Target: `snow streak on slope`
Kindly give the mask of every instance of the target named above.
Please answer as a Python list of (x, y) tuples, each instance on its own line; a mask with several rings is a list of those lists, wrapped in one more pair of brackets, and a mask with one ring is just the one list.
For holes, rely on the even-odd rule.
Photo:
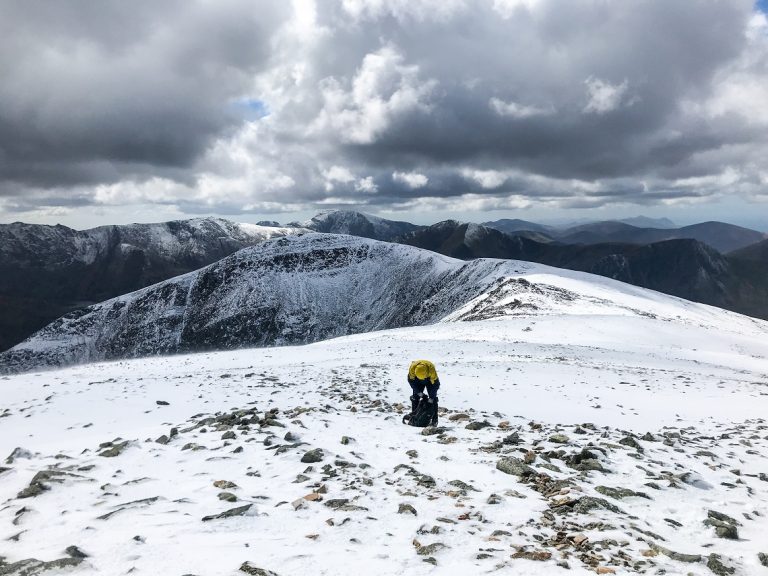
[[(7, 464), (0, 462), (0, 539), (6, 564), (30, 558), (51, 562), (73, 545), (90, 555), (72, 573), (219, 574), (235, 576), (243, 564), (285, 575), (507, 574), (524, 575), (619, 573), (711, 575), (718, 562), (742, 575), (760, 574), (768, 520), (768, 424), (767, 324), (654, 295), (564, 278), (563, 282), (583, 301), (611, 295), (614, 308), (577, 306), (561, 312), (497, 317), (493, 320), (448, 323), (345, 337), (307, 346), (244, 350), (105, 363), (1, 378), (0, 455), (21, 447)], [(409, 359), (426, 356), (436, 362), (441, 378), (441, 427), (422, 432), (400, 424)], [(715, 521), (736, 528), (738, 540), (717, 537)], [(318, 463), (301, 462), (306, 452), (320, 448)], [(632, 313), (641, 301), (659, 317)]]

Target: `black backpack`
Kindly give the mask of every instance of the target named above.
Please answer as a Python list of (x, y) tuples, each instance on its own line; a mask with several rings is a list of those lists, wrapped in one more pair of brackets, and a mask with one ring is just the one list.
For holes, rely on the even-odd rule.
[(434, 404), (430, 403), (427, 396), (422, 394), (416, 409), (412, 414), (408, 414), (403, 417), (403, 423), (406, 424), (417, 427), (425, 427), (429, 425), (433, 416), (433, 411)]

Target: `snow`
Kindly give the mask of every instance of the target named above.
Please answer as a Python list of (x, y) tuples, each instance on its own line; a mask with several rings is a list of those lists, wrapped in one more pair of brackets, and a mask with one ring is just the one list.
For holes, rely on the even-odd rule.
[[(768, 352), (767, 323), (595, 277), (536, 266), (526, 278), (532, 285), (566, 291), (575, 299), (547, 299), (545, 288), (526, 312), (478, 321), (455, 321), (483, 300), (492, 308), (521, 293), (520, 283), (502, 285), (497, 301), (486, 294), (438, 324), (341, 337), (305, 346), (235, 350), (94, 364), (1, 378), (0, 455), (22, 446), (34, 455), (15, 459), (0, 476), (0, 538), (7, 563), (30, 557), (52, 560), (73, 543), (90, 554), (77, 574), (236, 574), (243, 561), (284, 575), (409, 574), (561, 574), (559, 552), (534, 536), (554, 537), (561, 523), (568, 533), (583, 532), (593, 542), (612, 538), (620, 544), (597, 551), (603, 565), (620, 550), (650, 573), (709, 575), (705, 557), (714, 552), (741, 574), (760, 574), (757, 552), (768, 552), (768, 483), (757, 476), (768, 471)], [(590, 443), (607, 449), (601, 461), (612, 473), (577, 473), (554, 458), (560, 473), (544, 468), (541, 454), (531, 466), (556, 478), (574, 477), (578, 488), (550, 498), (494, 468), (501, 453), (523, 457), (514, 445), (497, 452), (481, 449), (517, 430), (524, 441), (519, 448), (576, 451)], [(443, 435), (424, 436), (401, 424), (397, 404), (407, 400), (406, 370), (411, 358), (433, 359), (440, 374)], [(165, 446), (148, 440), (194, 423), (193, 417), (254, 407), (262, 414), (274, 407), (286, 428), (252, 426), (250, 432), (234, 428), (237, 438), (226, 442), (212, 426), (183, 432)], [(555, 499), (584, 494), (599, 497), (597, 485), (629, 488), (650, 495), (610, 501), (627, 514), (599, 510), (561, 517), (550, 527), (544, 521)], [(69, 478), (35, 498), (15, 498), (36, 472), (50, 466), (69, 467), (84, 478)], [(702, 523), (712, 509), (739, 519), (739, 540), (723, 540)], [(682, 563), (649, 551), (651, 541), (678, 552), (704, 555), (704, 562)], [(658, 441), (642, 441), (642, 456), (617, 443), (626, 431), (653, 434)], [(303, 482), (294, 482), (308, 467), (299, 460), (305, 451), (319, 446), (326, 455)], [(97, 456), (99, 444), (120, 437), (131, 444), (115, 459)], [(517, 545), (556, 553), (545, 562), (510, 558)], [(213, 481), (232, 480), (240, 503), (219, 502)], [(203, 522), (201, 517), (253, 502), (249, 515)], [(414, 539), (424, 546), (439, 541), (448, 547), (433, 554), (438, 566), (425, 563), (414, 547)], [(461, 412), (493, 426), (473, 432), (447, 416)], [(289, 430), (307, 444), (278, 453), (273, 448)], [(291, 503), (322, 484), (329, 492), (295, 511)], [(571, 547), (569, 575), (595, 574)], [(324, 503), (342, 497), (368, 510), (333, 510)], [(434, 478), (435, 487), (420, 486), (402, 463)], [(448, 482), (457, 478), (479, 489), (461, 496)], [(97, 518), (132, 501), (157, 497), (156, 501), (133, 505), (105, 520)], [(557, 429), (571, 438), (568, 445), (555, 444), (548, 439)], [(412, 504), (419, 515), (397, 514), (400, 503)], [(573, 426), (588, 422), (596, 426), (579, 436)], [(328, 463), (339, 472), (335, 479), (321, 472)], [(197, 451), (181, 449), (191, 441), (207, 448)], [(348, 469), (333, 463), (339, 458), (359, 466)], [(486, 503), (492, 493), (501, 496), (500, 504)], [(615, 566), (617, 573), (633, 573), (630, 568)], [(678, 478), (690, 471), (689, 484)]]

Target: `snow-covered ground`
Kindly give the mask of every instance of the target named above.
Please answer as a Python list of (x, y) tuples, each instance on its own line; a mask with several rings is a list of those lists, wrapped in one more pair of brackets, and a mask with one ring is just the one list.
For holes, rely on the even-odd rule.
[[(0, 473), (0, 552), (8, 564), (32, 557), (44, 562), (64, 557), (72, 544), (88, 555), (72, 573), (235, 575), (257, 567), (280, 574), (532, 574), (657, 573), (707, 575), (732, 566), (738, 574), (768, 574), (757, 554), (768, 553), (768, 423), (768, 324), (600, 279), (588, 286), (580, 276), (537, 277), (538, 286), (561, 286), (581, 295), (572, 306), (480, 321), (452, 322), (345, 337), (300, 347), (254, 349), (95, 364), (1, 378), (0, 455), (23, 449)], [(440, 426), (429, 436), (400, 422), (409, 391), (404, 378), (410, 359), (427, 357), (436, 363), (442, 381)], [(513, 282), (467, 305), (452, 318), (479, 316), (519, 294), (521, 284)], [(736, 540), (717, 537), (714, 526), (704, 525), (710, 510), (738, 521)], [(30, 498), (17, 497), (43, 469), (67, 473), (31, 484)], [(307, 450), (322, 448), (322, 461), (311, 464), (300, 461)], [(166, 443), (155, 442), (173, 428), (179, 432)], [(731, 535), (730, 520), (711, 520)], [(236, 516), (202, 520), (230, 509)]]

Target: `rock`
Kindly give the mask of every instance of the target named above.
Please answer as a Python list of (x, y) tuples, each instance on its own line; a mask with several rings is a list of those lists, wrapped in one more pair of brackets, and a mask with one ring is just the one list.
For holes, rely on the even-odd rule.
[(521, 444), (522, 440), (517, 432), (513, 432), (507, 436), (501, 442), (506, 445), (516, 445)]
[(614, 568), (603, 566), (599, 566), (595, 568), (595, 572), (598, 574), (616, 574), (616, 572)]
[(67, 555), (73, 558), (81, 558), (79, 559), (87, 558), (88, 554), (85, 553), (76, 546), (72, 545), (72, 546), (67, 547), (65, 551)]
[(52, 561), (46, 562), (35, 559), (26, 559), (10, 564), (0, 564), (0, 575), (17, 576), (36, 576), (44, 572), (54, 570), (59, 571), (67, 568), (79, 566), (83, 562), (83, 558), (63, 558)]
[(157, 400), (156, 403), (157, 405), (162, 406), (168, 406), (169, 404), (169, 402), (162, 400)]
[(741, 523), (734, 518), (722, 513), (712, 510), (708, 510), (708, 518), (713, 519), (730, 524), (736, 526), (741, 526)]
[(531, 464), (535, 461), (537, 457), (536, 453), (530, 450), (528, 450), (525, 454), (523, 460), (525, 464)]
[(560, 433), (557, 433), (550, 436), (549, 439), (550, 442), (562, 444), (567, 444), (570, 440), (568, 436), (564, 434)]
[(398, 514), (409, 513), (415, 516), (417, 516), (417, 512), (415, 508), (410, 504), (405, 503), (401, 503), (399, 506), (398, 510)]
[(125, 449), (129, 444), (128, 440), (117, 444), (114, 444), (110, 447), (98, 454), (99, 456), (106, 457), (115, 457), (120, 455)]
[(715, 554), (710, 554), (707, 561), (707, 566), (712, 572), (718, 576), (727, 576), (735, 573), (735, 568), (727, 566), (723, 564), (719, 555)]
[(440, 550), (448, 547), (440, 542), (436, 542), (425, 546), (421, 546), (417, 548), (417, 554), (424, 556), (430, 556)]
[(503, 502), (502, 498), (496, 494), (492, 493), (488, 498), (486, 502), (487, 504), (491, 505), (495, 505), (499, 504)]
[(640, 443), (632, 436), (627, 436), (618, 441), (618, 443), (635, 449), (638, 452), (643, 453), (644, 449)]
[(162, 445), (165, 445), (169, 443), (169, 437), (165, 435), (162, 435), (156, 439), (155, 442)]
[(354, 441), (354, 439), (350, 437), (346, 436), (342, 436), (341, 440), (341, 444), (343, 445), (347, 445)]
[(478, 492), (480, 491), (470, 484), (457, 479), (458, 480), (453, 480), (448, 482), (449, 485), (453, 486), (465, 491), (473, 491)]
[(325, 502), (325, 506), (334, 509), (339, 509), (348, 504), (350, 499), (331, 499)]
[(26, 498), (35, 497), (39, 495), (48, 490), (48, 487), (41, 483), (37, 482), (33, 482), (27, 487), (23, 489), (17, 494), (17, 498), (22, 499)]
[(417, 479), (417, 484), (424, 487), (428, 488), (432, 488), (436, 486), (436, 482), (435, 482), (434, 478), (428, 475), (420, 475)]
[(723, 524), (715, 527), (715, 532), (716, 536), (724, 539), (737, 540), (739, 539), (737, 527), (727, 524)]
[(433, 426), (427, 426), (422, 429), (421, 434), (423, 436), (429, 436), (433, 435), (442, 434), (449, 430), (445, 427)]
[(418, 452), (415, 450), (408, 450), (407, 452), (406, 450), (406, 455), (413, 459), (418, 458)]
[(649, 547), (656, 552), (664, 555), (673, 560), (688, 563), (699, 563), (702, 559), (701, 555), (697, 554), (686, 554), (673, 551), (653, 542), (649, 542)]
[(622, 514), (624, 513), (621, 509), (604, 499), (587, 496), (583, 496), (577, 501), (573, 507), (573, 511), (581, 513), (588, 513), (592, 510), (602, 508), (618, 514)]
[(518, 458), (510, 457), (503, 457), (497, 461), (496, 468), (502, 472), (519, 477), (526, 477), (535, 474), (535, 471)]
[(213, 482), (213, 486), (219, 489), (224, 490), (230, 489), (239, 487), (235, 483), (225, 480), (218, 480)]
[(15, 459), (22, 458), (27, 459), (31, 459), (34, 457), (33, 453), (26, 449), (20, 447), (16, 447), (6, 459), (5, 462), (7, 464), (13, 464)]
[(453, 414), (447, 418), (450, 421), (454, 421), (469, 420), (470, 418), (471, 417), (467, 414), (463, 413), (456, 413), (458, 414)]
[(319, 448), (307, 451), (302, 457), (301, 460), (302, 463), (315, 463), (323, 461), (324, 455), (323, 450)]
[(758, 553), (758, 559), (762, 565), (768, 568), (768, 554), (764, 553)]
[(222, 492), (218, 494), (218, 499), (223, 501), (230, 502), (236, 502), (238, 499), (236, 495), (230, 492)]
[(552, 558), (552, 552), (542, 551), (526, 551), (521, 549), (510, 556), (514, 559), (524, 559), (536, 561), (546, 561)]
[(242, 516), (247, 514), (251, 509), (253, 505), (251, 504), (246, 505), (230, 509), (215, 515), (211, 515), (203, 517), (202, 520), (204, 522), (216, 519), (222, 519), (237, 516)]
[(279, 576), (278, 574), (272, 571), (257, 567), (252, 565), (250, 562), (246, 561), (240, 566), (239, 571), (240, 571), (253, 576)]
[(640, 492), (636, 492), (626, 488), (618, 488), (603, 486), (598, 486), (594, 489), (600, 494), (619, 500), (631, 497), (639, 497), (649, 499), (651, 498), (647, 494)]
[(649, 442), (656, 442), (656, 438), (649, 432), (646, 432), (641, 438), (641, 440)]
[(227, 440), (236, 439), (237, 436), (235, 432), (230, 430), (224, 433), (221, 438), (223, 440)]
[(465, 429), (470, 430), (479, 430), (493, 426), (487, 421), (474, 421), (476, 422), (471, 422), (465, 426)]

